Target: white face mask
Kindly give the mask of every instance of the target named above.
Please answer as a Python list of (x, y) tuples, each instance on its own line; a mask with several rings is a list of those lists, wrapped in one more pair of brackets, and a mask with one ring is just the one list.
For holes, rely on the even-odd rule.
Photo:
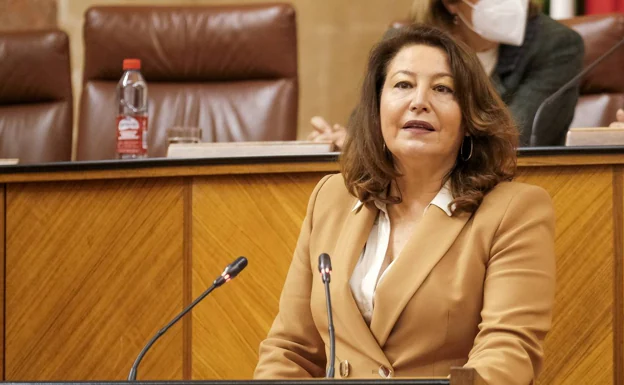
[(461, 0), (473, 8), (472, 19), (472, 24), (468, 23), (460, 13), (459, 16), (466, 25), (486, 40), (517, 46), (522, 45), (525, 33), (528, 9), (528, 0), (479, 0), (476, 4), (472, 4), (465, 0)]

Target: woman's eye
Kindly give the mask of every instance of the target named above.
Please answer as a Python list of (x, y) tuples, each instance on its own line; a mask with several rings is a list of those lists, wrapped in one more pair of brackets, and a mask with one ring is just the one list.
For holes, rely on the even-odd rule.
[(402, 82), (398, 82), (395, 86), (395, 88), (403, 89), (407, 89), (411, 88), (411, 84), (405, 81), (400, 81)]
[(453, 94), (454, 92), (450, 87), (442, 85), (438, 85), (434, 87), (434, 89), (435, 91), (443, 93), (448, 93)]

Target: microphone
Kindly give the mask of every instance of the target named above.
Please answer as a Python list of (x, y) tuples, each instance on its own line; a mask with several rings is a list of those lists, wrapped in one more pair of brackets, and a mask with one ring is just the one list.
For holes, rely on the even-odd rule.
[(323, 252), (319, 257), (318, 268), (321, 275), (322, 282), (324, 282), (328, 317), (330, 349), (329, 365), (326, 374), (326, 378), (334, 378), (335, 362), (335, 339), (332, 310), (330, 289), (329, 284), (331, 280), (331, 275), (332, 269), (330, 256)]
[(247, 266), (248, 261), (244, 256), (239, 257), (225, 268), (222, 274), (216, 279), (210, 287), (174, 318), (165, 326), (156, 333), (148, 342), (140, 352), (130, 370), (128, 377), (128, 381), (136, 381), (136, 379), (138, 368), (144, 356), (151, 347), (166, 331), (178, 321), (196, 305), (215, 289), (221, 286), (235, 277)]
[(538, 126), (541, 114), (544, 108), (550, 104), (573, 86), (575, 85), (577, 81), (591, 71), (605, 59), (613, 54), (618, 48), (624, 44), (624, 39), (622, 39), (611, 48), (574, 77), (542, 102), (536, 112), (531, 129), (530, 146), (534, 146), (537, 140), (536, 135), (536, 129)]

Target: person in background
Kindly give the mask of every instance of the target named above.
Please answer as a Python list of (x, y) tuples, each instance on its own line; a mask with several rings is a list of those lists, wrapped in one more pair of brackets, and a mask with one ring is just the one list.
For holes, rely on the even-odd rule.
[[(412, 22), (427, 23), (444, 29), (473, 49), (502, 99), (509, 107), (520, 130), (520, 146), (560, 145), (564, 143), (568, 128), (573, 118), (579, 92), (578, 84), (562, 95), (542, 113), (536, 132), (532, 132), (534, 116), (541, 103), (582, 70), (584, 49), (582, 37), (571, 29), (541, 13), (536, 5), (526, 0), (414, 0), (412, 7)], [(330, 125), (322, 117), (314, 117), (311, 121), (314, 130), (307, 139), (316, 141), (330, 140), (340, 146), (347, 131), (340, 125)], [(391, 36), (395, 31), (389, 30), (384, 37)]]
[(371, 52), (360, 101), (351, 120), (341, 156), (341, 174), (325, 176), (314, 188), (280, 300), (279, 311), (266, 339), (261, 343), (255, 379), (324, 377), (329, 347), (328, 325), (324, 287), (317, 270), (319, 254), (328, 253), (333, 259), (331, 286), (336, 342), (336, 367), (340, 376), (353, 378), (424, 377), (449, 376), (451, 366), (473, 367), (489, 385), (528, 385), (534, 382), (542, 368), (544, 338), (550, 329), (555, 290), (554, 209), (548, 193), (539, 187), (510, 181), (516, 170), (517, 129), (510, 113), (494, 89), (476, 55), (441, 30), (427, 25), (413, 25), (380, 42)]
[(610, 125), (610, 127), (615, 128), (620, 128), (624, 129), (624, 109), (619, 109), (616, 114), (616, 121), (612, 122)]

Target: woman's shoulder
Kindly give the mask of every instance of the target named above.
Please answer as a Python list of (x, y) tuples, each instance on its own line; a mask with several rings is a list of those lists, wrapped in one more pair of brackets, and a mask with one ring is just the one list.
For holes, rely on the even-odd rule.
[(552, 200), (547, 191), (540, 187), (530, 184), (515, 182), (501, 182), (486, 195), (478, 209), (474, 214), (473, 222), (477, 228), (483, 229), (487, 232), (492, 234), (501, 231), (506, 231), (513, 228), (525, 226), (529, 223), (537, 223), (542, 224), (548, 229), (554, 229), (555, 217), (555, 212)]
[(358, 201), (355, 197), (348, 192), (342, 174), (332, 174), (326, 176), (316, 185), (309, 204), (309, 213), (313, 213), (313, 220), (316, 221), (320, 220), (323, 221), (329, 218), (344, 217), (353, 209)]
[(343, 176), (340, 172), (336, 174), (329, 174), (323, 177), (317, 184), (315, 189), (317, 189), (319, 194), (325, 194), (329, 192), (333, 193), (348, 192), (345, 185)]
[(486, 194), (478, 211), (488, 211), (493, 210), (503, 214), (508, 210), (510, 206), (517, 206), (521, 207), (536, 206), (543, 208), (552, 208), (552, 200), (548, 192), (541, 187), (521, 182), (501, 182)]
[(541, 43), (539, 45), (545, 53), (550, 53), (561, 49), (576, 50), (582, 54), (584, 50), (584, 44), (583, 39), (580, 34), (575, 31), (571, 28), (555, 20), (544, 14), (540, 13), (536, 18), (539, 28), (538, 38), (536, 40)]
[(316, 203), (317, 207), (319, 204), (326, 205), (343, 204), (349, 201), (356, 201), (356, 198), (350, 194), (346, 187), (343, 175), (339, 173), (337, 174), (331, 174), (324, 177), (317, 185), (315, 189), (316, 193)]

